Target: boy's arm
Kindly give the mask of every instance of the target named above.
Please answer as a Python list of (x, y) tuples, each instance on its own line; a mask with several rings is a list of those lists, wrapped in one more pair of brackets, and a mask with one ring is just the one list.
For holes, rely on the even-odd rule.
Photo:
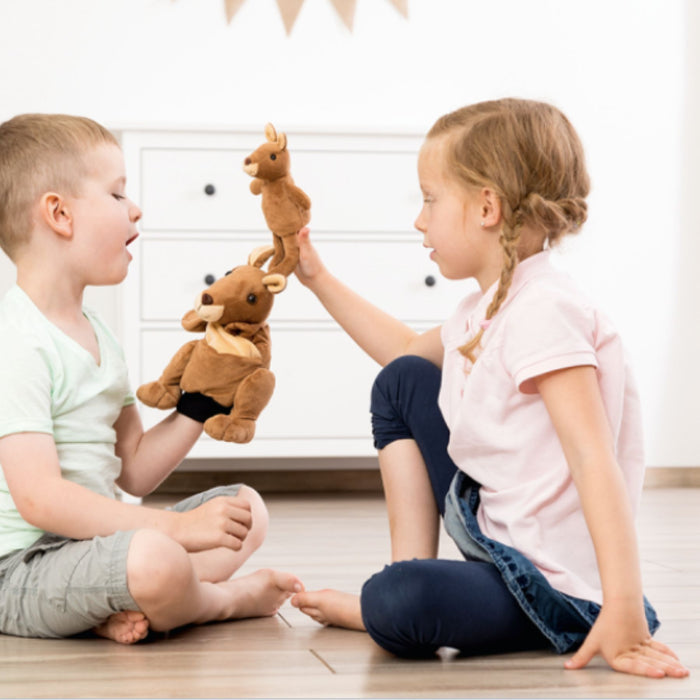
[(13, 500), (23, 520), (40, 529), (74, 539), (88, 539), (112, 534), (118, 530), (149, 528), (158, 530), (170, 536), (189, 551), (196, 551), (223, 546), (236, 550), (240, 548), (252, 521), (249, 506), (244, 499), (237, 497), (218, 497), (189, 512), (180, 513), (124, 503), (93, 492), (62, 477), (56, 447), (52, 436), (46, 433), (17, 433), (0, 438), (0, 462)]
[(654, 677), (687, 675), (687, 671), (667, 646), (651, 638), (645, 616), (638, 549), (633, 520), (621, 470), (616, 460), (613, 441), (599, 387), (595, 367), (583, 366), (557, 371), (535, 378), (536, 386), (546, 406), (560, 440), (580, 497), (585, 518), (595, 549), (603, 592), (603, 605), (599, 616), (579, 651), (566, 663), (566, 668), (582, 668), (597, 654), (601, 654), (611, 667), (618, 671)]
[(114, 426), (116, 433), (115, 453), (122, 461), (122, 470), (116, 485), (133, 495), (142, 497), (152, 492), (180, 463), (186, 456), (202, 432), (202, 424), (175, 411), (144, 433), (142, 422), (137, 408), (135, 404), (123, 408)]
[(411, 354), (421, 356), (442, 367), (443, 350), (439, 327), (420, 334), (360, 296), (332, 275), (325, 267), (309, 239), (309, 228), (304, 228), (298, 234), (300, 257), (296, 272), (298, 279), (315, 294), (330, 314), (347, 333), (370, 357), (383, 366), (402, 355)]

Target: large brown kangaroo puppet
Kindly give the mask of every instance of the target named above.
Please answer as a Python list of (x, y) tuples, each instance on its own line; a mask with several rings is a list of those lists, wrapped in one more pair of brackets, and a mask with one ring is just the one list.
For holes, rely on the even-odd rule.
[(236, 267), (197, 296), (194, 308), (183, 315), (182, 326), (188, 331), (205, 333), (203, 338), (185, 343), (173, 357), (158, 380), (142, 385), (137, 391), (138, 398), (146, 405), (162, 409), (174, 408), (185, 397), (204, 405), (210, 416), (203, 423), (204, 431), (214, 439), (246, 444), (253, 439), (257, 419), (271, 398), (276, 380), (270, 370), (271, 348), (269, 327), (266, 320), (272, 308), (275, 294), (285, 289), (286, 279), (282, 275), (263, 271), (262, 266), (274, 252), (270, 245), (251, 251), (247, 265)]

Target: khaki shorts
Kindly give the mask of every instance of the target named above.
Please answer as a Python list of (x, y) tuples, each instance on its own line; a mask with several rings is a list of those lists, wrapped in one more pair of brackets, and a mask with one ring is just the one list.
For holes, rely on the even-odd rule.
[[(74, 540), (47, 533), (25, 550), (14, 552), (0, 559), (0, 632), (9, 635), (52, 638), (71, 636), (94, 628), (116, 612), (139, 609), (128, 590), (126, 565), (129, 546), (135, 529), (89, 540)], [(191, 510), (214, 497), (222, 495), (234, 496), (239, 492), (240, 484), (217, 487), (178, 502), (172, 509), (179, 512)]]

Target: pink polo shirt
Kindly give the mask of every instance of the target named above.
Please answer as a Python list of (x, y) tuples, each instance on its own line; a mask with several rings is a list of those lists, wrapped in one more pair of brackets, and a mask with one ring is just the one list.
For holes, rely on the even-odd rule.
[(583, 514), (580, 501), (559, 440), (532, 378), (554, 370), (583, 365), (595, 367), (614, 440), (617, 459), (624, 476), (633, 513), (637, 511), (643, 480), (644, 464), (640, 402), (620, 338), (607, 318), (580, 292), (568, 276), (551, 265), (547, 251), (528, 258), (517, 266), (508, 296), (484, 333), (477, 362), (472, 367), (457, 349), (474, 335), (496, 290), (497, 283), (484, 294), (478, 292), (464, 299), (442, 329), (444, 360), (439, 404), (450, 431), (449, 454), (460, 469), (481, 484), (478, 521), (484, 535), (517, 549), (538, 568), (554, 588), (571, 595), (601, 603), (602, 593), (593, 544)]

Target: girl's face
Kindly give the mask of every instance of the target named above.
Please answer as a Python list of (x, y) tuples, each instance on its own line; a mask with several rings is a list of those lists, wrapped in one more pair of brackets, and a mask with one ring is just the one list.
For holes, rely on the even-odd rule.
[[(423, 206), (414, 225), (423, 235), (423, 246), (431, 250), (430, 257), (439, 267), (441, 274), (449, 279), (476, 278), (484, 292), (498, 279), (502, 265), (503, 257), (498, 235), (498, 229), (491, 225), (486, 191), (475, 188), (470, 190), (447, 176), (446, 149), (446, 137), (427, 139), (420, 151), (418, 162), (418, 174), (423, 197)], [(488, 220), (489, 226), (481, 225)]]

